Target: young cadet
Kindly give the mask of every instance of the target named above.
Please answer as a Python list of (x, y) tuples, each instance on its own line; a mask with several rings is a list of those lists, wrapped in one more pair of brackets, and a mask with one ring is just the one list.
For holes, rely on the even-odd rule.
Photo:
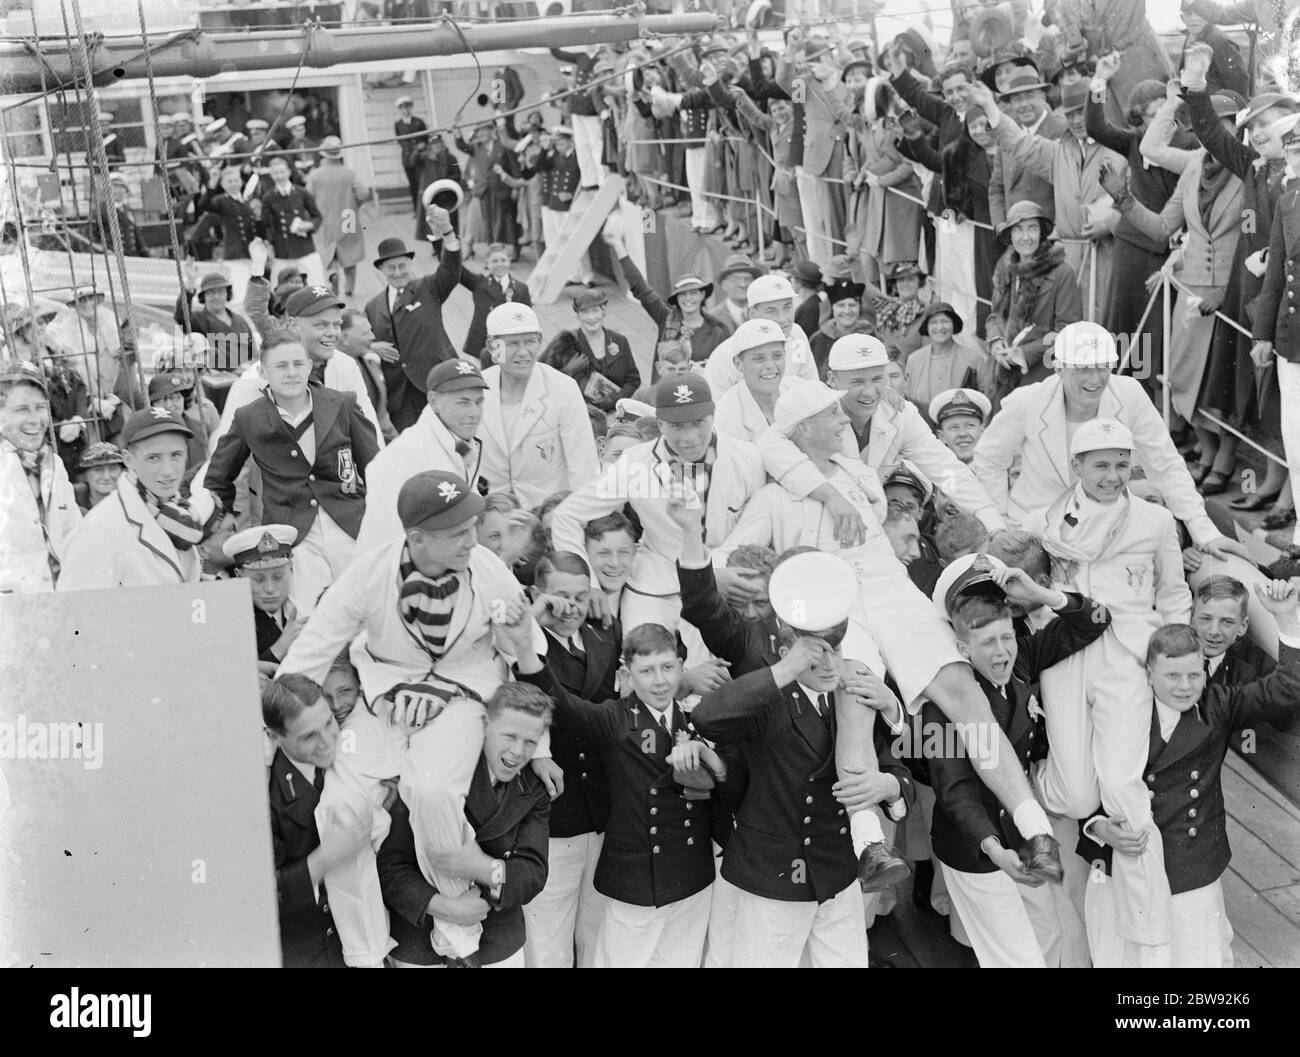
[[(1202, 649), (1195, 631), (1187, 625), (1166, 625), (1150, 635), (1145, 664), (1154, 700), (1149, 716), (1144, 709), (1146, 758), (1143, 774), (1171, 888), (1171, 939), (1162, 961), (1178, 968), (1231, 968), (1232, 929), (1227, 917), (1220, 879), (1230, 860), (1221, 772), (1232, 736), (1250, 725), (1294, 711), (1300, 701), (1300, 622), (1295, 581), (1274, 581), (1255, 589), (1260, 602), (1275, 618), (1279, 634), (1278, 667), (1270, 674), (1240, 686), (1207, 686)], [(1143, 853), (1151, 842), (1147, 829), (1135, 827), (1121, 811), (1095, 815), (1085, 823), (1077, 852), (1094, 865), (1093, 883), (1088, 885), (1087, 921), (1095, 966), (1139, 967), (1150, 960), (1117, 930), (1114, 885), (1097, 875)]]
[(267, 521), (291, 525), (297, 532), (295, 582), (298, 611), (309, 614), (321, 594), (351, 563), (365, 505), (365, 473), (379, 449), (375, 428), (362, 411), (354, 394), (308, 385), (310, 358), (295, 332), (286, 330), (263, 343), (260, 360), (262, 373), (269, 383), (261, 398), (238, 409), (227, 432), (219, 439), (202, 481), (230, 509), (234, 504), (236, 479), (251, 455), (262, 475), (262, 514)]
[(184, 422), (158, 407), (135, 412), (126, 422), (121, 438), (126, 470), (119, 478), (116, 494), (90, 510), (66, 544), (58, 586), (59, 590), (82, 590), (198, 582), (201, 562), (196, 548), (218, 518), (212, 496), (199, 488), (187, 499), (180, 492), (188, 455), (188, 441), (194, 434)]
[(946, 390), (936, 395), (930, 402), (928, 409), (929, 418), (935, 425), (936, 432), (941, 442), (954, 453), (963, 464), (969, 465), (973, 463), (975, 449), (992, 411), (991, 401), (978, 390), (957, 388)]
[(753, 319), (743, 322), (729, 340), (734, 352), (734, 362), (740, 373), (740, 382), (724, 393), (718, 401), (715, 422), (719, 432), (753, 443), (772, 423), (777, 397), (794, 382), (785, 376), (786, 341), (779, 325), (767, 319)]
[[(983, 968), (1061, 968), (1063, 914), (1069, 918), (1067, 927), (1081, 931), (1078, 916), (1060, 887), (1043, 888), (1041, 880), (1028, 874), (1013, 849), (1019, 838), (1005, 812), (980, 780), (952, 725), (933, 703), (923, 705), (924, 745), (937, 736), (943, 751), (937, 755), (927, 753), (931, 782), (936, 798), (930, 838), (953, 904)], [(1104, 608), (1081, 596), (1039, 586), (1022, 570), (1010, 568), (987, 554), (960, 557), (945, 569), (936, 585), (934, 603), (941, 616), (953, 625), (958, 651), (968, 660), (998, 722), (1027, 775), (1047, 751), (1037, 684), (1042, 671), (1089, 644), (1105, 632), (1111, 620)], [(1016, 635), (1010, 605), (1031, 608), (1048, 607), (1055, 616), (1046, 627), (1026, 635)]]
[(1198, 587), (1195, 594), (1191, 623), (1197, 634), (1206, 662), (1207, 686), (1240, 686), (1269, 673), (1274, 667), (1273, 659), (1245, 635), (1250, 631), (1247, 611), (1249, 591), (1244, 584), (1232, 577), (1213, 576)]
[[(609, 779), (597, 747), (579, 725), (556, 722), (551, 731), (551, 753), (563, 773), (564, 791), (551, 805), (548, 853), (549, 871), (545, 887), (524, 910), (528, 926), (526, 957), (528, 967), (573, 967), (588, 968), (594, 965), (596, 938), (604, 910), (604, 898), (593, 886), (610, 810)], [(545, 659), (552, 675), (571, 695), (589, 702), (614, 699), (622, 635), (617, 619), (609, 629), (589, 617), (592, 582), (591, 566), (582, 556), (566, 552), (547, 552), (536, 562), (533, 583), (533, 617), (544, 633)]]
[(331, 912), (324, 877), (336, 863), (348, 857), (366, 843), (370, 831), (362, 816), (351, 812), (335, 814), (325, 827), (318, 827), (317, 814), (325, 776), (335, 762), (340, 731), (318, 684), (298, 674), (268, 682), (261, 693), (263, 722), (276, 748), (269, 768), (269, 799), (283, 964), (285, 968), (345, 967), (343, 952)]
[[(868, 967), (860, 859), (855, 853), (848, 812), (856, 806), (864, 817), (878, 803), (891, 805), (891, 814), (900, 819), (915, 795), (906, 771), (890, 754), (887, 738), (877, 739), (876, 751), (892, 762), (873, 772), (848, 773), (837, 783), (837, 745), (868, 729), (862, 723), (840, 724), (854, 710), (867, 711), (870, 697), (893, 697), (882, 682), (868, 675), (846, 675), (842, 646), (859, 592), (838, 558), (803, 552), (778, 565), (770, 581), (771, 602), (779, 620), (779, 655), (770, 666), (768, 654), (746, 654), (734, 667), (747, 672), (704, 696), (691, 715), (698, 732), (743, 757), (749, 780), (736, 811), (736, 827), (725, 848), (721, 873), (736, 890), (730, 963), (735, 967), (797, 967), (806, 954), (814, 967)], [(686, 530), (681, 572), (698, 564), (700, 547)], [(748, 640), (735, 616), (716, 628), (738, 646)], [(707, 566), (700, 593), (712, 596), (715, 610), (720, 601), (708, 584)], [(856, 746), (858, 756), (873, 752), (869, 740)]]
[(625, 640), (620, 674), (629, 691), (621, 700), (587, 701), (571, 695), (530, 647), (528, 628), (518, 630), (513, 644), (520, 653), (515, 667), (521, 679), (533, 682), (556, 700), (556, 727), (571, 727), (592, 744), (609, 777), (610, 811), (605, 840), (596, 868), (595, 887), (607, 899), (596, 943), (595, 966), (605, 968), (695, 968), (701, 965), (709, 919), (714, 869), (709, 789), (727, 780), (727, 769), (720, 756), (700, 738), (677, 699), (683, 672), (674, 634), (659, 625), (646, 624), (632, 630)]
[(847, 547), (838, 534), (838, 518), (816, 493), (801, 499), (782, 484), (768, 484), (750, 501), (718, 553), (745, 542), (773, 547), (778, 553), (797, 545), (817, 547), (849, 565), (854, 573), (865, 621), (910, 713), (918, 712), (923, 698), (933, 700), (958, 726), (970, 752), (984, 764), (978, 771), (1012, 815), (1026, 842), (1020, 850), (1031, 870), (1051, 882), (1061, 879), (1059, 851), (1047, 818), (1017, 766), (970, 669), (957, 650), (950, 631), (938, 620), (930, 603), (911, 582), (880, 527), (887, 504), (875, 471), (842, 449), (849, 423), (838, 393), (821, 382), (801, 382), (780, 397), (773, 431), (792, 444), (796, 453), (851, 510), (867, 531), (864, 543)]
[(0, 592), (35, 593), (53, 591), (67, 547), (83, 518), (65, 467), (50, 444), (50, 405), (45, 377), (34, 363), (14, 360), (0, 368), (0, 522), (5, 526), (0, 535)]
[[(552, 702), (535, 687), (506, 682), (486, 701), (482, 749), (463, 801), (465, 843), (432, 856), (433, 863), (444, 873), (472, 879), (473, 885), (459, 895), (446, 895), (422, 872), (408, 810), (400, 798), (391, 805), (392, 827), (378, 854), (378, 871), (385, 902), (391, 908), (393, 933), (398, 944), (392, 956), (400, 967), (451, 965), (463, 967), (524, 968), (525, 906), (542, 890), (548, 876), (547, 841), (550, 799), (543, 783), (527, 766), (552, 719)], [(439, 920), (483, 926), (478, 950), (465, 959), (441, 956), (430, 943), (431, 930)]]
[(293, 587), (293, 548), (299, 532), (290, 525), (271, 524), (247, 529), (232, 535), (223, 543), (222, 551), (231, 562), (237, 576), (248, 580), (252, 596), (258, 661), (273, 668), (280, 663), (305, 623), (291, 599)]
[(360, 552), (390, 543), (402, 533), (397, 513), (397, 493), (408, 478), (424, 470), (443, 470), (483, 488), (479, 475), (483, 448), (477, 436), (482, 418), (487, 384), (476, 363), (454, 357), (430, 369), (427, 380), (427, 405), (418, 418), (372, 461), (366, 472), (366, 508), (356, 543)]
[[(347, 723), (355, 739), (354, 751), (342, 756), (324, 793), (327, 803), (360, 809), (382, 800), (380, 781), (398, 777), (400, 794), (410, 813), (422, 873), (431, 880), (436, 872), (429, 856), (443, 845), (449, 826), (464, 823), (447, 805), (467, 789), (483, 744), (482, 704), (504, 680), (512, 657), (502, 653), (496, 629), (514, 603), (523, 603), (523, 589), (497, 557), (476, 543), (476, 522), (485, 500), (461, 478), (442, 471), (425, 471), (405, 482), (397, 498), (403, 535), (385, 546), (361, 554), (323, 597), (281, 664), (281, 671), (323, 681), (341, 650), (349, 645), (368, 707), (355, 709)], [(367, 845), (332, 876), (334, 910), (349, 965), (373, 965), (382, 960), (391, 946), (372, 850)], [(412, 718), (410, 738), (394, 734), (403, 717)], [(450, 886), (434, 881), (445, 894), (460, 894)]]
[[(680, 620), (680, 601), (674, 564), (681, 551), (680, 530), (669, 515), (664, 500), (681, 481), (689, 484), (703, 506), (703, 526), (709, 545), (719, 546), (728, 535), (749, 498), (761, 488), (765, 479), (758, 450), (751, 444), (715, 431), (715, 406), (709, 384), (696, 374), (662, 380), (655, 389), (655, 412), (662, 436), (628, 449), (599, 477), (585, 481), (555, 511), (551, 532), (557, 549), (582, 553), (585, 524), (631, 506), (640, 520), (643, 531), (618, 613), (625, 628), (653, 622), (677, 631)], [(728, 599), (742, 604), (759, 594), (751, 579), (740, 570), (718, 569), (718, 584)], [(687, 636), (687, 645), (699, 649), (693, 638)]]
[[(1151, 832), (1154, 826), (1141, 768), (1149, 719), (1145, 705), (1150, 691), (1141, 669), (1148, 637), (1164, 623), (1186, 623), (1191, 615), (1191, 596), (1183, 577), (1177, 529), (1172, 514), (1164, 507), (1133, 497), (1128, 490), (1135, 436), (1120, 420), (1101, 418), (1080, 424), (1069, 443), (1076, 482), (1045, 510), (1030, 515), (1024, 528), (1041, 538), (1052, 561), (1054, 586), (1086, 594), (1109, 607), (1113, 624), (1106, 635), (1043, 674), (1041, 683), (1047, 706), (1047, 732), (1051, 749), (1040, 777), (1040, 790), (1049, 811), (1072, 818), (1089, 818), (1100, 800), (1108, 812), (1124, 815), (1135, 832)], [(1143, 856), (1122, 859), (1116, 871), (1116, 907), (1120, 936), (1145, 948), (1156, 965), (1170, 941), (1169, 891), (1159, 842), (1151, 839)]]

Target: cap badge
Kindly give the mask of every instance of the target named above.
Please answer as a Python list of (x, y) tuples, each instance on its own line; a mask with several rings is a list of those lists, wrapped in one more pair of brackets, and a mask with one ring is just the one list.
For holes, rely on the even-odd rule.
[(317, 297), (334, 297), (333, 291), (330, 288), (320, 285), (311, 287), (312, 293)]
[(441, 498), (449, 503), (459, 496), (460, 492), (453, 483), (443, 481), (438, 487), (438, 493)]
[(676, 387), (674, 391), (675, 404), (687, 404), (691, 403), (694, 395), (690, 386), (684, 384)]
[(455, 368), (460, 375), (466, 375), (475, 373), (474, 368), (469, 362), (462, 360), (457, 360)]
[(280, 549), (280, 544), (271, 533), (268, 532), (263, 534), (257, 546), (258, 552), (263, 554), (275, 552)]
[(171, 420), (173, 417), (171, 413), (160, 407), (151, 407), (149, 410), (149, 414), (156, 419), (160, 419)]

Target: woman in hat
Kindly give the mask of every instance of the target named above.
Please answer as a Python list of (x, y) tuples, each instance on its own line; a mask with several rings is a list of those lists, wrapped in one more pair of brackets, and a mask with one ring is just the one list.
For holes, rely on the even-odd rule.
[[(1128, 172), (1108, 168), (1101, 181), (1121, 215), (1154, 239), (1167, 240), (1182, 227), (1188, 229), (1185, 242), (1163, 267), (1181, 284), (1173, 317), (1168, 355), (1178, 357), (1167, 372), (1175, 412), (1195, 430), (1201, 455), (1191, 474), (1204, 495), (1226, 492), (1234, 466), (1237, 438), (1195, 415), (1203, 387), (1211, 342), (1217, 324), (1213, 313), (1224, 303), (1242, 229), (1243, 180), (1224, 164), (1202, 149), (1192, 152), (1165, 207), (1157, 213), (1140, 204), (1130, 190)], [(1245, 103), (1237, 96), (1217, 92), (1210, 97), (1210, 105), (1228, 135), (1236, 137), (1235, 116)], [(1147, 140), (1167, 141), (1179, 100), (1171, 94), (1148, 129)], [(1183, 74), (1192, 81), (1192, 70)], [(1159, 278), (1152, 276), (1151, 289)]]
[[(712, 351), (731, 334), (731, 328), (702, 307), (713, 292), (713, 284), (693, 275), (682, 276), (675, 281), (672, 293), (666, 299), (652, 289), (630, 258), (622, 235), (619, 231), (607, 228), (603, 236), (618, 260), (630, 290), (659, 328), (657, 343), (677, 339), (690, 342), (692, 361), (701, 365), (707, 362)], [(652, 375), (652, 383), (658, 380), (656, 375)]]
[(978, 372), (987, 359), (982, 349), (958, 338), (963, 330), (963, 321), (952, 306), (945, 302), (932, 302), (920, 319), (921, 332), (929, 342), (915, 351), (907, 360), (905, 370), (907, 394), (926, 415), (932, 398), (942, 392), (956, 388), (976, 389)]
[(77, 502), (83, 513), (88, 513), (93, 507), (116, 491), (118, 479), (126, 465), (119, 449), (108, 442), (97, 442), (88, 446), (82, 454), (78, 463), (81, 479), (73, 486)]
[(252, 323), (231, 307), (233, 288), (229, 279), (220, 272), (209, 273), (199, 281), (196, 296), (192, 284), (197, 265), (188, 261), (184, 267), (186, 274), (186, 288), (178, 297), (173, 318), (178, 325), (184, 325), (183, 301), (197, 296), (197, 307), (191, 301), (189, 316), (191, 332), (205, 337), (207, 349), (203, 366), (208, 370), (204, 377), (204, 387), (211, 396), (219, 412), (224, 409), (225, 398), (230, 387), (248, 365), (255, 359), (260, 346)]
[[(1254, 320), (1249, 307), (1261, 291), (1265, 257), (1276, 207), (1282, 193), (1286, 167), (1285, 153), (1276, 123), (1297, 112), (1294, 99), (1275, 93), (1260, 94), (1236, 117), (1235, 126), (1247, 129), (1247, 143), (1229, 132), (1214, 111), (1209, 89), (1185, 88), (1183, 93), (1193, 130), (1207, 151), (1243, 181), (1242, 214), (1255, 222), (1242, 225), (1222, 310), (1248, 329)], [(1231, 326), (1216, 326), (1212, 340), (1204, 388), (1207, 404), (1225, 419), (1254, 436), (1276, 454), (1283, 455), (1277, 370), (1270, 368), (1259, 374), (1249, 357), (1251, 338)], [(1271, 507), (1261, 524), (1270, 530), (1287, 526), (1296, 518), (1285, 463), (1268, 459), (1264, 482), (1252, 492), (1231, 501), (1229, 506), (1250, 512)]]
[(576, 330), (561, 332), (544, 351), (540, 360), (573, 378), (589, 405), (607, 413), (613, 411), (618, 400), (632, 396), (640, 385), (640, 377), (628, 339), (623, 335), (605, 328), (607, 293), (603, 290), (582, 291), (573, 298), (573, 308), (580, 324)]
[(913, 259), (919, 244), (923, 213), (921, 182), (911, 163), (899, 153), (897, 143), (903, 134), (895, 111), (905, 106), (884, 78), (870, 79), (861, 111), (866, 123), (851, 129), (845, 157), (843, 177), (850, 196), (847, 235), (849, 255), (858, 257), (866, 279), (878, 279), (880, 267), (895, 261)]
[(920, 332), (920, 318), (929, 302), (928, 291), (923, 293), (923, 285), (929, 276), (913, 261), (898, 261), (884, 268), (884, 290), (871, 283), (865, 283), (868, 299), (868, 306), (874, 316), (877, 336), (888, 345), (899, 350), (901, 355), (908, 356), (925, 341)]
[[(761, 165), (771, 173), (771, 203), (775, 213), (773, 233), (764, 257), (779, 267), (784, 258), (791, 256), (800, 261), (807, 260), (807, 248), (803, 230), (803, 216), (791, 156), (794, 110), (788, 93), (775, 82), (775, 68), (769, 53), (751, 62), (751, 96), (741, 86), (732, 86), (731, 93), (740, 114), (754, 132), (766, 134), (774, 166)], [(766, 104), (765, 113), (759, 104)]]
[(825, 381), (827, 372), (827, 362), (831, 346), (840, 338), (849, 334), (874, 332), (869, 323), (862, 318), (862, 298), (866, 288), (865, 284), (854, 282), (848, 278), (838, 279), (828, 276), (824, 285), (825, 293), (830, 305), (830, 316), (810, 337), (810, 346), (820, 381)]
[(1081, 296), (1075, 274), (1066, 262), (1063, 247), (1048, 240), (1053, 225), (1045, 210), (1033, 200), (1025, 199), (1013, 204), (997, 233), (1008, 246), (994, 272), (992, 304), (984, 327), (992, 358), (980, 389), (993, 401), (995, 412), (1002, 398), (1014, 388), (1051, 377), (1051, 364), (1043, 362), (1045, 351), (1051, 347), (1058, 332), (1083, 318)]
[[(1116, 126), (1107, 119), (1105, 103), (1106, 87), (1119, 68), (1120, 56), (1113, 54), (1098, 58), (1092, 88), (1085, 103), (1086, 134), (1127, 160), (1132, 178), (1132, 193), (1148, 210), (1161, 211), (1177, 185), (1178, 173), (1158, 164), (1145, 165), (1140, 147), (1144, 136), (1166, 98), (1166, 85), (1154, 79), (1136, 84), (1127, 102), (1127, 126)], [(1099, 320), (1110, 332), (1133, 334), (1142, 318), (1149, 296), (1143, 285), (1151, 274), (1158, 271), (1168, 256), (1167, 240), (1156, 240), (1140, 231), (1131, 221), (1121, 218), (1114, 231), (1117, 252), (1112, 254), (1108, 277), (1098, 302)], [(1157, 311), (1151, 312), (1141, 340), (1152, 343), (1152, 353), (1158, 353), (1163, 336)], [(1155, 371), (1146, 379), (1149, 387), (1155, 386)], [(1261, 237), (1267, 242), (1267, 224)]]

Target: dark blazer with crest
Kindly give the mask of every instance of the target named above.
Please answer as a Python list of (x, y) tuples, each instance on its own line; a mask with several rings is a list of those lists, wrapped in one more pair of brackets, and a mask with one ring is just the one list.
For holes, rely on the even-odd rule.
[(263, 522), (293, 525), (302, 540), (315, 520), (319, 506), (354, 539), (359, 531), (365, 504), (364, 470), (379, 451), (374, 427), (361, 411), (355, 394), (314, 386), (311, 390), (316, 447), (315, 460), (309, 464), (267, 389), (260, 398), (236, 411), (229, 431), (220, 438), (204, 479), (204, 485), (220, 498), (227, 511), (234, 506), (235, 480), (251, 454), (263, 476)]
[[(550, 732), (552, 757), (564, 773), (564, 793), (551, 804), (551, 836), (561, 838), (605, 830), (610, 812), (609, 780), (600, 752), (578, 727), (556, 722)], [(598, 622), (587, 621), (579, 629), (585, 652), (579, 656), (547, 634), (547, 661), (556, 679), (572, 694), (584, 700), (605, 700), (615, 697), (615, 680), (622, 640), (621, 629), (617, 621), (607, 630)]]
[(632, 905), (664, 907), (696, 894), (712, 885), (715, 873), (712, 845), (712, 797), (688, 800), (667, 761), (679, 735), (699, 740), (691, 721), (674, 702), (671, 738), (634, 695), (599, 703), (575, 698), (546, 666), (539, 674), (520, 674), (518, 679), (535, 684), (555, 700), (555, 728), (573, 731), (592, 744), (601, 755), (609, 777), (610, 813), (593, 885), (603, 895)]
[[(976, 671), (976, 679), (990, 704), (993, 714), (1027, 773), (1031, 763), (1046, 756), (1047, 743), (1041, 709), (1036, 706), (1040, 673), (1098, 639), (1110, 625), (1109, 613), (1080, 594), (1067, 594), (1070, 603), (1054, 620), (1037, 632), (1017, 637), (1018, 654), (1004, 698), (996, 687)], [(932, 846), (939, 860), (955, 870), (971, 873), (993, 872), (999, 868), (980, 849), (981, 841), (995, 835), (1008, 849), (1016, 849), (1023, 842), (1010, 816), (983, 782), (967, 754), (929, 759), (929, 771), (936, 798), (931, 831)], [(934, 729), (944, 729), (944, 747), (958, 745), (955, 727), (931, 701), (924, 704), (922, 738)]]
[[(1153, 702), (1147, 762), (1143, 778), (1150, 792), (1153, 819), (1161, 834), (1167, 874), (1172, 894), (1188, 892), (1214, 883), (1229, 865), (1231, 852), (1228, 840), (1221, 771), (1234, 732), (1295, 710), (1300, 704), (1300, 649), (1283, 639), (1279, 641), (1278, 664), (1272, 673), (1239, 686), (1207, 685), (1197, 706), (1182, 714), (1167, 743), (1162, 739), (1157, 709)], [(1112, 848), (1094, 842), (1082, 829), (1092, 818), (1080, 824), (1081, 835), (1076, 851), (1082, 857), (1111, 871)]]
[[(543, 889), (548, 873), (549, 797), (540, 779), (527, 766), (509, 783), (499, 801), (484, 757), (480, 756), (465, 802), (464, 815), (475, 831), (475, 840), (486, 854), (505, 863), (505, 877), (498, 902), (483, 894), (493, 907), (484, 921), (479, 951), (469, 959), (475, 965), (490, 965), (510, 957), (522, 948), (526, 934), (523, 907)], [(400, 798), (390, 807), (391, 823), (389, 834), (379, 849), (377, 866), (383, 900), (391, 912), (391, 933), (398, 946), (392, 953), (397, 960), (420, 965), (437, 965), (446, 960), (434, 952), (429, 938), (433, 922), (426, 913), (427, 904), (438, 890), (421, 874), (407, 807)]]
[[(718, 593), (711, 566), (696, 570), (678, 567), (684, 618), (700, 629), (709, 651), (730, 663), (733, 680), (704, 697), (691, 715), (697, 730), (705, 737), (739, 753), (747, 773), (747, 788), (735, 811), (735, 827), (723, 856), (722, 877), (743, 890), (770, 899), (799, 902), (830, 900), (857, 879), (857, 862), (852, 850), (847, 813), (830, 791), (837, 780), (834, 751), (836, 726), (833, 706), (824, 720), (797, 685), (777, 687), (769, 667), (779, 659), (773, 637), (760, 625), (745, 623)], [(910, 775), (897, 757), (886, 725), (877, 723), (875, 743), (881, 771), (896, 776), (905, 804), (913, 804), (916, 792)]]
[(331, 916), (323, 882), (318, 896), (313, 888), (306, 862), (307, 856), (321, 844), (314, 815), (319, 798), (317, 790), (278, 748), (269, 769), (269, 804), (279, 910), (279, 925), (284, 968), (345, 967), (341, 945)]

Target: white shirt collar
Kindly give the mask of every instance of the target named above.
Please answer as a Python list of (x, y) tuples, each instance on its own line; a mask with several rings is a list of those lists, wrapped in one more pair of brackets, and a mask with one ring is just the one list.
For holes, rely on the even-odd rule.
[(826, 696), (828, 708), (832, 707), (829, 698), (829, 694), (823, 694), (822, 692), (816, 691), (801, 683), (797, 683), (800, 689), (808, 699), (811, 704), (816, 707), (819, 696)]
[(1155, 705), (1162, 738), (1165, 742), (1169, 741), (1183, 714), (1155, 699)]
[(312, 765), (302, 763), (287, 756), (286, 757), (295, 769), (299, 771), (310, 785), (314, 785), (317, 768)]
[(1226, 658), (1226, 651), (1214, 657), (1207, 658), (1207, 675), (1212, 676), (1217, 672), (1224, 662)]

